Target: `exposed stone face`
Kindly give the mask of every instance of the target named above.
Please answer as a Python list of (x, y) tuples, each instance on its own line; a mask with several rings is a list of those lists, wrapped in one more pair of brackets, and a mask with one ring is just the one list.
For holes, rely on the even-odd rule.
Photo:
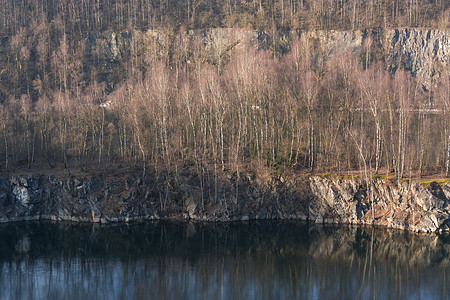
[(445, 31), (426, 29), (406, 29), (400, 29), (390, 30), (386, 32), (386, 57), (385, 59), (388, 69), (394, 72), (401, 67), (410, 72), (414, 75), (420, 78), (424, 86), (428, 88), (433, 84), (433, 81), (439, 79), (441, 73), (449, 71), (449, 63), (450, 45), (449, 32)]
[(313, 43), (320, 48), (329, 56), (337, 55), (346, 52), (359, 55), (361, 52), (364, 39), (363, 33), (360, 31), (338, 31), (332, 30), (328, 31), (319, 30), (315, 31), (309, 31), (302, 33), (300, 39), (302, 43), (307, 43), (305, 42)]
[[(450, 31), (431, 29), (414, 29), (405, 28), (385, 30), (377, 29), (359, 31), (339, 31), (331, 30), (327, 31), (319, 30), (302, 32), (299, 40), (303, 43), (307, 42), (326, 55), (332, 56), (348, 52), (358, 56), (364, 56), (368, 46), (373, 51), (379, 53), (384, 61), (388, 70), (393, 73), (401, 68), (417, 77), (425, 88), (430, 88), (440, 77), (440, 73), (449, 72), (450, 42)], [(107, 31), (101, 33), (89, 34), (84, 40), (85, 55), (92, 57), (94, 62), (105, 64), (125, 59), (135, 52), (145, 52), (151, 49), (164, 56), (173, 43), (174, 37), (162, 31), (150, 30), (146, 32), (134, 31), (117, 32)], [(200, 32), (189, 31), (182, 37), (188, 44), (193, 42), (202, 44), (207, 55), (216, 63), (222, 64), (224, 59), (237, 49), (247, 49), (254, 46), (258, 49), (269, 49), (275, 38), (278, 45), (282, 45), (286, 51), (296, 35), (273, 37), (270, 33), (230, 28), (216, 28)]]
[(112, 31), (107, 31), (100, 33), (92, 33), (85, 37), (84, 41), (84, 47), (85, 55), (95, 57), (95, 60), (106, 61), (116, 61), (128, 56), (131, 54), (131, 47), (133, 40), (133, 32), (127, 31), (117, 33)]
[(329, 56), (337, 55), (341, 53), (348, 52), (358, 55), (365, 55), (364, 52), (369, 47), (374, 51), (382, 53), (387, 69), (394, 74), (398, 69), (403, 69), (418, 78), (425, 88), (430, 88), (440, 77), (440, 73), (449, 72), (450, 42), (450, 32), (433, 29), (413, 29), (405, 28), (374, 32), (364, 31), (316, 31), (306, 32), (302, 34), (301, 38), (303, 42), (309, 41), (310, 42), (318, 41), (319, 47)]
[(319, 223), (334, 223), (373, 224), (416, 231), (423, 231), (432, 232), (440, 230), (447, 230), (450, 223), (450, 208), (448, 195), (450, 186), (446, 185), (442, 188), (436, 184), (426, 188), (414, 183), (386, 181), (381, 179), (374, 179), (372, 187), (367, 188), (365, 181), (358, 179), (337, 179), (314, 176), (311, 180), (311, 189), (314, 197), (309, 206), (310, 219)]
[(125, 178), (118, 178), (113, 175), (83, 178), (62, 178), (42, 175), (38, 176), (20, 176), (0, 181), (0, 222), (43, 219), (106, 223), (110, 222), (158, 219), (193, 219), (211, 221), (223, 221), (249, 219), (293, 218), (307, 220), (306, 207), (297, 201), (301, 197), (292, 181), (287, 181), (276, 178), (261, 184), (253, 182), (251, 178), (238, 178), (234, 175), (221, 177), (217, 192), (212, 193), (212, 185), (202, 193), (198, 180), (190, 175), (159, 182), (154, 178), (148, 178), (145, 183), (138, 177), (129, 176)]
[(164, 180), (160, 182), (150, 178), (144, 182), (138, 177), (129, 176), (125, 178), (111, 174), (103, 177), (69, 178), (58, 178), (54, 176), (20, 176), (0, 181), (0, 222), (47, 219), (89, 222), (119, 222), (158, 219), (190, 219), (210, 221), (222, 221), (260, 219), (299, 219), (322, 223), (372, 224), (416, 231), (432, 232), (442, 230), (450, 230), (449, 200), (450, 186), (433, 184), (428, 187), (423, 187), (416, 183), (386, 181), (381, 179), (374, 179), (372, 189), (368, 189), (364, 181), (358, 178), (343, 179), (314, 176), (308, 181), (296, 181), (277, 176), (266, 182), (252, 176), (219, 175), (217, 190), (211, 185), (202, 191), (195, 174), (179, 175), (177, 179)]
[(30, 199), (27, 188), (19, 185), (16, 185), (13, 190), (12, 192), (18, 202), (22, 204), (23, 206), (27, 206), (29, 204), (30, 200)]

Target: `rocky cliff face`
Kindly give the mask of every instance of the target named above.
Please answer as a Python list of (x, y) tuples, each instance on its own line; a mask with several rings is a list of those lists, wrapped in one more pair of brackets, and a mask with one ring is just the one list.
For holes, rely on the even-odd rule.
[(318, 223), (335, 223), (372, 224), (415, 231), (432, 232), (450, 230), (450, 184), (442, 185), (434, 183), (427, 187), (423, 187), (416, 183), (398, 182), (375, 179), (370, 190), (361, 179), (350, 179), (326, 178), (315, 176), (310, 178), (310, 182), (289, 180), (279, 176), (266, 182), (248, 176), (222, 175), (209, 186), (206, 181), (202, 188), (195, 176), (184, 174), (173, 179), (149, 178), (144, 182), (138, 177), (129, 176), (123, 177), (113, 175), (78, 178), (62, 178), (40, 175), (17, 176), (0, 180), (0, 222), (47, 219), (106, 223), (158, 219), (189, 219), (209, 221), (222, 221), (260, 219), (295, 219), (308, 220)]
[(90, 34), (84, 39), (83, 43), (84, 55), (88, 57), (93, 57), (95, 61), (113, 61), (120, 60), (130, 55), (132, 50), (133, 36), (133, 32), (129, 31), (122, 32), (118, 33), (111, 31), (107, 31), (102, 33)]
[(146, 179), (145, 184), (139, 177), (127, 176), (125, 178), (112, 175), (74, 178), (37, 175), (17, 176), (0, 180), (0, 222), (6, 222), (28, 220), (61, 220), (103, 223), (158, 219), (192, 219), (210, 221), (218, 221), (289, 218), (306, 220), (307, 206), (297, 199), (306, 198), (293, 182), (287, 182), (281, 177), (262, 183), (249, 177), (238, 178), (232, 175), (222, 175), (217, 181), (217, 190), (214, 182), (199, 185), (199, 178), (192, 175), (182, 175), (168, 179), (155, 177)]
[(449, 72), (450, 32), (433, 29), (405, 29), (393, 29), (385, 30), (377, 29), (361, 31), (316, 31), (306, 32), (301, 35), (302, 42), (311, 41), (316, 41), (321, 49), (329, 56), (337, 55), (341, 53), (348, 52), (361, 56), (364, 61), (366, 54), (372, 60), (377, 55), (376, 59), (383, 59), (389, 72), (395, 73), (399, 69), (403, 69), (408, 72), (419, 78), (425, 88), (430, 88), (439, 79), (441, 74), (445, 72)]
[[(377, 52), (385, 62), (388, 69), (393, 73), (401, 68), (420, 78), (425, 86), (429, 87), (444, 72), (449, 72), (450, 32), (436, 29), (411, 29), (406, 28), (384, 30), (378, 29), (359, 31), (315, 31), (301, 32), (300, 41), (313, 43), (327, 55), (331, 56), (346, 52), (364, 56), (367, 50), (372, 53)], [(133, 51), (137, 53), (149, 48), (155, 49), (166, 52), (173, 42), (174, 36), (158, 30), (150, 30), (146, 32), (130, 31), (117, 33), (111, 31), (95, 34), (89, 34), (84, 40), (83, 45), (86, 55), (90, 56), (99, 61), (115, 61), (131, 55)], [(269, 49), (273, 42), (274, 37), (269, 33), (238, 29), (224, 28), (218, 28), (200, 32), (189, 31), (184, 38), (189, 42), (197, 41), (202, 44), (207, 54), (216, 58), (228, 54), (233, 50), (245, 48), (251, 46), (261, 49)], [(283, 50), (289, 48), (289, 42), (292, 38), (281, 36), (276, 38), (278, 44), (284, 44)]]
[(316, 48), (318, 48), (323, 51), (326, 55), (330, 56), (337, 55), (343, 53), (348, 52), (359, 55), (362, 50), (362, 46), (364, 42), (364, 34), (360, 31), (333, 31), (335, 30), (327, 31), (318, 30), (316, 31), (310, 31), (301, 33), (300, 38), (301, 43), (310, 43), (315, 44)]
[(421, 79), (425, 87), (431, 87), (435, 81), (439, 79), (440, 75), (445, 72), (449, 72), (449, 63), (450, 45), (449, 32), (436, 30), (414, 29), (406, 29), (400, 30), (396, 29), (387, 31), (385, 36), (386, 54), (385, 59), (388, 69), (394, 72), (401, 67), (410, 72)]
[[(302, 32), (299, 37), (302, 43), (308, 43), (327, 56), (333, 56), (348, 52), (358, 56), (363, 60), (367, 58), (384, 61), (388, 70), (394, 74), (398, 69), (403, 69), (418, 77), (424, 88), (431, 88), (440, 77), (442, 73), (449, 72), (450, 32), (433, 29), (375, 29), (360, 31), (312, 31)], [(246, 49), (251, 46), (260, 49), (270, 49), (276, 43), (279, 51), (286, 51), (290, 48), (290, 44), (297, 34), (293, 33), (289, 36), (283, 36), (274, 37), (269, 33), (238, 29), (226, 28), (218, 28), (200, 32), (189, 31), (183, 36), (177, 37), (173, 34), (157, 30), (150, 30), (146, 32), (130, 31), (117, 33), (110, 31), (94, 34), (89, 34), (83, 41), (83, 48), (87, 57), (91, 58), (93, 62), (104, 65), (107, 72), (108, 64), (122, 60), (128, 60), (131, 55), (141, 55), (146, 52), (159, 53), (162, 57), (167, 56), (172, 46), (178, 43), (176, 39), (182, 40), (187, 45), (202, 45), (204, 53), (215, 64), (222, 65), (232, 52), (238, 49)]]
[(319, 223), (340, 223), (363, 224), (373, 224), (421, 232), (450, 231), (450, 184), (442, 186), (434, 182), (428, 187), (424, 187), (417, 183), (409, 183), (405, 181), (374, 179), (372, 186), (368, 188), (365, 182), (360, 179), (352, 179), (326, 178), (315, 176), (311, 178), (310, 186), (314, 196), (309, 205), (309, 219)]

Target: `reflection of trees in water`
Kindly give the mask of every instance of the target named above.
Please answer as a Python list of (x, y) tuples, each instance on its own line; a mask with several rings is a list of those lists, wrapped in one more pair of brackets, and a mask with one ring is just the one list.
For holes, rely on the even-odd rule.
[(162, 222), (114, 226), (67, 224), (10, 224), (0, 226), (0, 298), (30, 298), (57, 299), (66, 298), (89, 299), (133, 298), (140, 299), (196, 298), (215, 299), (264, 298), (269, 299), (298, 298), (331, 298), (337, 295), (341, 298), (366, 298), (374, 296), (381, 298), (399, 298), (431, 295), (437, 298), (445, 298), (449, 283), (448, 274), (450, 270), (450, 236), (420, 235), (394, 230), (337, 226), (318, 226), (295, 222), (284, 221), (218, 224), (170, 223)]

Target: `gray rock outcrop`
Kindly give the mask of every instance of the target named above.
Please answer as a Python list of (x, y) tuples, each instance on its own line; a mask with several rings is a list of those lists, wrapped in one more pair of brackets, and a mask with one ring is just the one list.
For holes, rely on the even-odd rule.
[(374, 179), (369, 187), (360, 177), (351, 178), (312, 176), (309, 181), (301, 180), (293, 180), (279, 176), (266, 181), (251, 176), (219, 174), (216, 182), (204, 182), (202, 187), (194, 174), (187, 173), (170, 179), (151, 177), (144, 182), (138, 177), (109, 174), (101, 176), (79, 177), (62, 177), (39, 175), (16, 176), (0, 180), (0, 222), (6, 222), (28, 220), (64, 220), (82, 222), (124, 222), (157, 219), (190, 219), (208, 221), (225, 221), (259, 219), (298, 219), (321, 223), (371, 224), (420, 232), (450, 231), (450, 184), (432, 183), (426, 187), (414, 182), (400, 181), (389, 179)]
[[(325, 31), (321, 30), (300, 32), (299, 38), (302, 43), (309, 43), (315, 46), (317, 50), (328, 56), (338, 55), (346, 52), (363, 57), (367, 51), (377, 54), (385, 64), (387, 69), (392, 73), (402, 69), (417, 77), (425, 89), (431, 87), (437, 82), (442, 74), (449, 71), (450, 32), (436, 29), (384, 29), (376, 28), (362, 31), (337, 31), (333, 30)], [(148, 30), (147, 32), (133, 31), (115, 32), (111, 31), (89, 34), (83, 41), (85, 53), (94, 62), (100, 63), (106, 66), (110, 63), (125, 59), (131, 55), (149, 52), (165, 57), (176, 41), (174, 34), (156, 30)], [(230, 28), (216, 28), (200, 32), (190, 31), (178, 37), (187, 45), (202, 45), (205, 56), (215, 64), (221, 65), (232, 52), (238, 49), (247, 49), (253, 47), (268, 50), (275, 40), (277, 45), (282, 46), (279, 51), (286, 51), (290, 48), (289, 44), (296, 38), (297, 34), (274, 36), (270, 33)]]
[(448, 185), (441, 186), (434, 182), (428, 187), (424, 187), (416, 182), (409, 183), (405, 181), (374, 179), (371, 185), (367, 186), (366, 182), (359, 178), (344, 179), (340, 178), (313, 176), (311, 180), (311, 189), (314, 196), (310, 203), (309, 210), (309, 219), (319, 223), (340, 223), (363, 224), (372, 224), (421, 232), (450, 231), (450, 208), (448, 195), (449, 189)]
[(222, 176), (216, 190), (214, 184), (201, 187), (194, 173), (168, 179), (158, 179), (149, 175), (144, 183), (141, 178), (129, 175), (125, 178), (112, 174), (102, 176), (76, 177), (36, 175), (14, 176), (0, 181), (0, 222), (31, 220), (59, 220), (108, 223), (158, 219), (190, 219), (210, 221), (221, 221), (259, 219), (273, 219), (284, 218), (307, 219), (305, 207), (297, 199), (301, 198), (301, 192), (297, 190), (296, 185), (281, 178), (275, 178), (268, 182), (258, 183), (247, 177), (238, 178), (234, 175)]
[(397, 69), (401, 68), (420, 78), (424, 86), (430, 88), (434, 82), (439, 79), (441, 73), (445, 72), (449, 72), (449, 65), (450, 45), (449, 32), (429, 29), (406, 29), (396, 29), (387, 31), (385, 36), (386, 52), (385, 60), (389, 70), (394, 73)]
[(332, 56), (347, 52), (357, 55), (365, 56), (365, 51), (379, 53), (387, 68), (391, 73), (395, 73), (397, 70), (402, 69), (417, 77), (422, 84), (424, 88), (430, 88), (437, 82), (442, 74), (449, 71), (450, 37), (450, 32), (436, 29), (414, 29), (404, 28), (400, 29), (355, 31), (316, 31), (304, 32), (301, 36), (302, 41), (316, 42), (320, 49), (329, 56)]

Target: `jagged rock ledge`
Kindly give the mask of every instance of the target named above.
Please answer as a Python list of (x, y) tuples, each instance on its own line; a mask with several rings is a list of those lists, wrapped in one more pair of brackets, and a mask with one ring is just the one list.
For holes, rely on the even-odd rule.
[(378, 225), (418, 232), (436, 232), (449, 231), (450, 227), (450, 187), (448, 183), (441, 185), (434, 181), (428, 186), (424, 186), (416, 182), (409, 182), (408, 180), (386, 179), (375, 178), (369, 186), (360, 178), (347, 178), (328, 176), (312, 176), (310, 184), (314, 196), (309, 206), (309, 219), (319, 223), (335, 223), (368, 224)]
[(187, 219), (207, 221), (229, 221), (259, 219), (298, 219), (307, 220), (307, 203), (297, 199), (310, 199), (297, 188), (298, 184), (286, 181), (281, 176), (264, 183), (249, 176), (239, 176), (223, 173), (215, 180), (212, 174), (209, 175), (210, 182), (204, 184), (203, 194), (196, 172), (187, 172), (166, 178), (162, 176), (148, 175), (144, 183), (140, 176), (111, 174), (105, 175), (78, 177), (35, 175), (15, 176), (0, 180), (0, 223), (19, 221), (42, 220), (52, 220), (107, 223), (167, 219)]
[(450, 230), (450, 185), (433, 183), (426, 187), (418, 183), (388, 179), (374, 179), (370, 189), (362, 178), (345, 178), (334, 176), (313, 176), (307, 180), (290, 180), (280, 176), (265, 181), (249, 176), (241, 176), (222, 174), (217, 180), (202, 191), (198, 185), (198, 178), (192, 175), (185, 174), (172, 179), (164, 179), (150, 178), (144, 183), (139, 177), (106, 175), (80, 178), (37, 175), (16, 176), (0, 180), (0, 223), (20, 221), (45, 220), (106, 223), (139, 221), (165, 219), (188, 219), (204, 221), (229, 221), (259, 219), (296, 219), (321, 223), (371, 224), (420, 232), (441, 232)]

